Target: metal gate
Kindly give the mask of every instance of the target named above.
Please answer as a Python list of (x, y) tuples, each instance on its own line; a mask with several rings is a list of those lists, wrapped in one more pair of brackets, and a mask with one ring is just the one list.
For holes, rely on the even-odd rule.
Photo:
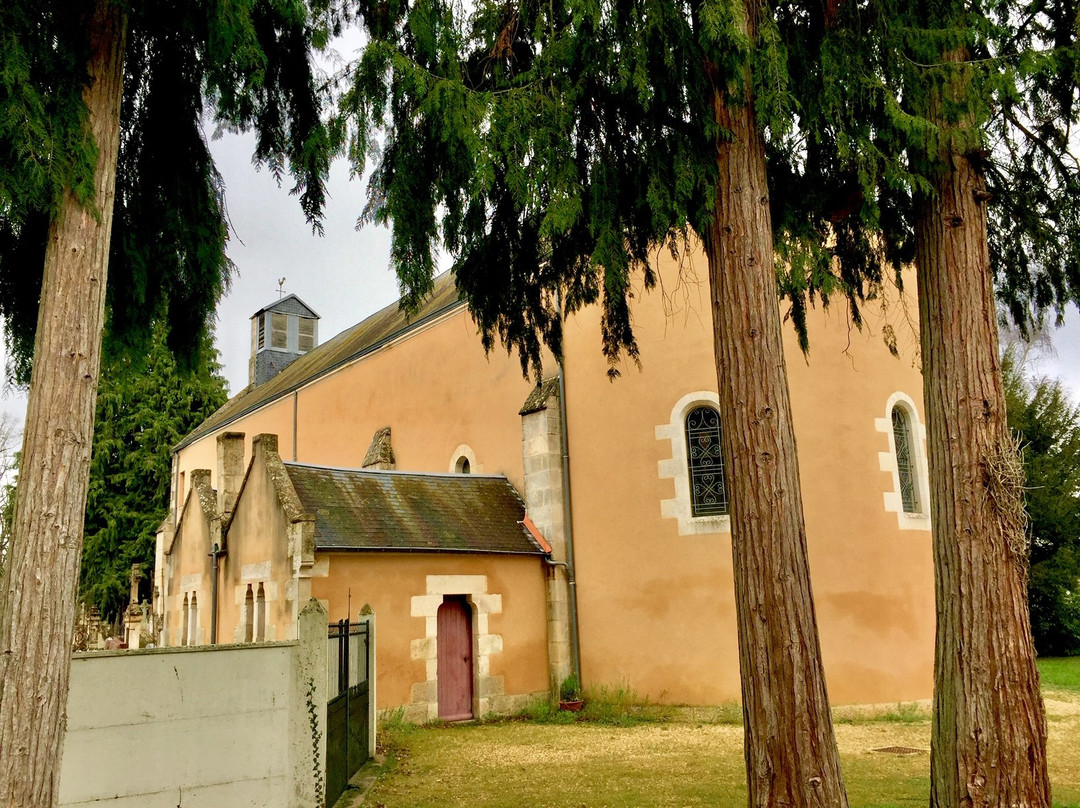
[(333, 806), (345, 789), (349, 780), (368, 758), (369, 746), (370, 695), (369, 646), (369, 622), (350, 623), (348, 619), (329, 626), (328, 637), (327, 739), (326, 806)]

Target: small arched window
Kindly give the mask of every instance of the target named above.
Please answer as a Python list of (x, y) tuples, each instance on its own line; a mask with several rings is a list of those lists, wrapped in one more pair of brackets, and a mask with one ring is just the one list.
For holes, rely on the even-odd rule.
[(471, 464), (469, 458), (461, 455), (456, 462), (455, 469), (457, 473), (466, 474), (471, 473)]
[(188, 596), (185, 592), (183, 599), (182, 612), (182, 626), (180, 636), (180, 644), (184, 646), (188, 645), (189, 625), (189, 601)]
[(700, 406), (690, 411), (686, 418), (685, 427), (692, 513), (693, 517), (723, 515), (729, 513), (724, 478), (724, 462), (721, 447), (721, 426), (718, 412), (710, 406)]
[(264, 585), (260, 581), (255, 600), (255, 641), (262, 642), (266, 640), (266, 616), (267, 612)]
[(196, 645), (198, 642), (198, 635), (199, 621), (197, 597), (195, 593), (191, 594), (189, 609), (188, 645)]
[(250, 643), (253, 641), (254, 631), (254, 596), (251, 584), (248, 584), (246, 590), (243, 614), (244, 622), (244, 633), (243, 642)]
[(911, 422), (910, 416), (904, 408), (898, 405), (894, 405), (891, 416), (897, 468), (899, 480), (903, 513), (920, 513), (920, 507), (915, 469)]

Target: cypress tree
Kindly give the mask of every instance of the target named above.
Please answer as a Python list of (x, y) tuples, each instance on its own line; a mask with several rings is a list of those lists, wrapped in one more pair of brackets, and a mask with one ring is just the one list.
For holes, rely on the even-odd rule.
[(1008, 350), (1003, 357), (1003, 371), (1010, 428), (1018, 438), (1022, 450), (1025, 475), (1025, 493), (1031, 520), (1031, 574), (1029, 584), (1029, 607), (1036, 650), (1043, 656), (1064, 656), (1080, 653), (1080, 458), (1080, 407), (1071, 401), (1060, 381), (1045, 377), (1028, 377), (1016, 350)]
[(185, 369), (168, 348), (166, 326), (160, 322), (151, 329), (149, 352), (141, 356), (127, 350), (105, 356), (99, 385), (80, 574), (80, 600), (97, 607), (103, 620), (111, 622), (127, 607), (130, 565), (138, 562), (145, 571), (153, 568), (156, 531), (168, 512), (171, 475), (171, 448), (227, 401), (226, 383), (213, 359), (215, 352), (208, 344), (201, 353), (205, 358), (197, 366)]
[(998, 352), (996, 295), (1022, 329), (1080, 298), (1077, 246), (1077, 165), (1068, 153), (1069, 131), (1076, 118), (1075, 4), (1055, 3), (872, 2), (793, 11), (781, 21), (782, 37), (800, 58), (797, 96), (815, 101), (802, 107), (797, 127), (807, 147), (778, 149), (777, 187), (802, 184), (838, 189), (848, 205), (830, 208), (821, 197), (783, 195), (796, 202), (785, 211), (796, 239), (819, 243), (835, 233), (837, 249), (820, 252), (822, 263), (837, 260), (851, 291), (880, 278), (880, 265), (914, 259), (917, 275), (930, 468), (938, 626), (936, 651), (931, 804), (936, 805), (1050, 805), (1044, 719), (1027, 608), (1028, 544), (1020, 462), (1008, 428)]
[(393, 224), (392, 257), (407, 305), (415, 305), (430, 288), (438, 246), (453, 254), (455, 278), (490, 350), (498, 339), (520, 355), (523, 371), (539, 373), (542, 345), (560, 355), (563, 317), (592, 302), (602, 305), (602, 346), (614, 377), (621, 357), (638, 358), (629, 307), (631, 273), (639, 272), (647, 289), (655, 285), (654, 250), (661, 246), (679, 255), (703, 242), (709, 265), (723, 435), (730, 500), (750, 805), (847, 805), (825, 691), (806, 555), (806, 540), (781, 334), (765, 161), (766, 139), (784, 133), (790, 114), (785, 58), (773, 17), (764, 3), (563, 0), (513, 3), (479, 2), (471, 13), (437, 0), (407, 3), (360, 2), (358, 15), (371, 39), (349, 76), (341, 110), (353, 127), (348, 150), (359, 173), (384, 130), (364, 221)]
[(200, 127), (204, 101), (209, 100), (218, 125), (258, 131), (256, 158), (280, 176), (292, 172), (305, 214), (317, 227), (328, 160), (328, 135), (319, 118), (321, 97), (312, 74), (309, 49), (323, 46), (338, 24), (328, 3), (275, 0), (221, 4), (214, 2), (119, 3), (114, 0), (12, 0), (0, 9), (0, 164), (0, 306), (17, 376), (31, 381), (9, 567), (0, 604), (0, 805), (55, 805), (93, 424), (106, 307), (113, 313), (111, 335), (124, 344), (146, 345), (149, 321), (163, 311), (169, 315), (174, 346), (194, 354), (231, 269), (222, 252), (226, 233), (221, 183), (213, 168)]

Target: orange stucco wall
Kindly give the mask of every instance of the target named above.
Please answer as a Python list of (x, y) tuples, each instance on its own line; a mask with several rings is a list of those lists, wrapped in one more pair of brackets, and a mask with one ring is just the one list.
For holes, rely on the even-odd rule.
[[(730, 534), (680, 535), (676, 519), (661, 518), (660, 501), (674, 496), (673, 482), (658, 475), (658, 465), (672, 454), (670, 441), (655, 438), (655, 428), (669, 421), (672, 408), (682, 395), (698, 390), (717, 390), (707, 285), (685, 283), (673, 293), (674, 278), (664, 276), (669, 294), (638, 294), (633, 321), (641, 346), (642, 371), (627, 365), (614, 383), (605, 379), (597, 311), (585, 312), (568, 325), (566, 377), (583, 677), (588, 682), (629, 682), (642, 696), (688, 703), (715, 703), (740, 697)], [(810, 312), (810, 356), (801, 355), (792, 326), (785, 324), (785, 342), (816, 607), (830, 694), (835, 704), (925, 698), (931, 693), (934, 625), (932, 563), (928, 531), (900, 531), (896, 515), (883, 510), (883, 493), (891, 489), (890, 475), (879, 470), (878, 452), (889, 450), (888, 436), (875, 430), (875, 419), (884, 418), (888, 397), (898, 390), (921, 402), (921, 379), (910, 351), (898, 359), (890, 355), (882, 339), (878, 313), (870, 303), (864, 332), (848, 329), (843, 303), (828, 312)]]
[[(501, 636), (501, 651), (490, 654), (490, 676), (501, 677), (504, 695), (523, 695), (546, 691), (548, 684), (545, 591), (545, 572), (538, 557), (491, 556), (460, 554), (407, 554), (362, 552), (318, 555), (327, 562), (326, 576), (312, 579), (312, 594), (326, 605), (332, 622), (351, 615), (354, 619), (364, 604), (370, 604), (376, 614), (377, 698), (379, 709), (413, 703), (413, 686), (427, 681), (426, 662), (414, 652), (414, 642), (423, 640), (429, 632), (425, 617), (414, 615), (413, 598), (429, 594), (428, 576), (486, 576), (486, 594), (500, 596), (500, 612), (488, 615), (488, 634)], [(477, 630), (477, 610), (474, 603), (473, 626)]]
[[(583, 678), (587, 684), (628, 684), (642, 696), (680, 703), (719, 703), (739, 697), (730, 535), (724, 531), (682, 536), (678, 519), (663, 516), (661, 503), (676, 496), (675, 483), (659, 471), (672, 454), (671, 440), (657, 438), (680, 398), (695, 391), (717, 391), (707, 283), (693, 278), (695, 266), (662, 263), (663, 291), (637, 294), (633, 309), (642, 367), (627, 365), (613, 383), (600, 350), (599, 311), (582, 311), (566, 325), (566, 375)], [(844, 302), (809, 314), (811, 352), (802, 356), (790, 325), (784, 327), (815, 598), (830, 695), (835, 703), (892, 701), (930, 696), (934, 626), (932, 564), (928, 529), (901, 530), (896, 513), (885, 510), (884, 495), (893, 489), (890, 473), (881, 470), (878, 454), (889, 450), (889, 436), (876, 428), (891, 395), (901, 391), (917, 403), (922, 422), (922, 381), (916, 365), (914, 324), (893, 298), (888, 316), (868, 302), (863, 332), (849, 327)], [(296, 459), (329, 465), (358, 467), (377, 428), (390, 425), (398, 469), (447, 472), (455, 447), (467, 443), (478, 460), (473, 472), (503, 473), (523, 491), (520, 407), (531, 388), (515, 359), (498, 350), (486, 358), (470, 318), (461, 310), (311, 384), (288, 397), (223, 427), (246, 433), (248, 457), (253, 434), (278, 433), (282, 458), (292, 459), (294, 405), (296, 410)], [(344, 616), (342, 601), (351, 586), (353, 611), (370, 601), (379, 615), (380, 706), (405, 704), (421, 662), (408, 657), (399, 644), (416, 636), (417, 619), (408, 614), (409, 597), (423, 590), (422, 578), (445, 561), (433, 557), (389, 556), (362, 562), (359, 556), (331, 563), (330, 577), (313, 581), (314, 592), (331, 603), (331, 617)], [(533, 667), (540, 650), (493, 659), (511, 692), (545, 689), (547, 672)], [(207, 437), (180, 452), (178, 470), (215, 467), (214, 437)], [(498, 567), (482, 574), (499, 575), (503, 598), (518, 598), (535, 586)], [(533, 628), (516, 625), (516, 609), (495, 619), (506, 642), (520, 633), (543, 650)], [(895, 331), (902, 356), (891, 357), (881, 336), (886, 323)], [(540, 580), (526, 597), (530, 610), (544, 608)], [(704, 260), (698, 257), (696, 271), (704, 277)]]
[(184, 626), (183, 603), (185, 597), (195, 596), (197, 629), (194, 635), (195, 644), (208, 643), (211, 635), (212, 563), (207, 556), (211, 545), (209, 526), (201, 509), (197, 496), (191, 495), (186, 502), (171, 547), (171, 553), (168, 557), (169, 573), (166, 577), (166, 600), (167, 640), (169, 645), (178, 646), (184, 644)]
[[(296, 453), (293, 457), (293, 398), (292, 394), (228, 425), (228, 430), (245, 432), (245, 456), (250, 457), (252, 436), (265, 432), (277, 434), (282, 459), (354, 468), (360, 466), (376, 430), (389, 425), (398, 469), (448, 472), (455, 448), (465, 443), (472, 448), (479, 463), (473, 473), (505, 474), (518, 489), (523, 485), (519, 410), (533, 384), (522, 377), (519, 364), (499, 351), (486, 358), (471, 319), (461, 311), (378, 351), (356, 364), (347, 366), (302, 388), (296, 395)], [(211, 468), (216, 483), (216, 445), (211, 434), (180, 452), (179, 471)], [(500, 402), (492, 407), (481, 402)]]
[(277, 495), (264, 465), (255, 462), (249, 467), (228, 533), (227, 553), (221, 563), (221, 591), (219, 611), (219, 639), (223, 642), (242, 642), (245, 638), (245, 601), (248, 588), (252, 588), (254, 598), (261, 583), (266, 600), (264, 640), (294, 639), (296, 635), (295, 622), (302, 604), (296, 604), (296, 590), (288, 536), (288, 522), (277, 500)]

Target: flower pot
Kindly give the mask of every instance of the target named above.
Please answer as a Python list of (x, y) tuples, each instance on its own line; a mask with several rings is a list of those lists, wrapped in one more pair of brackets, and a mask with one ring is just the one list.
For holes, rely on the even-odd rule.
[(569, 699), (567, 700), (560, 700), (559, 705), (560, 710), (572, 712), (579, 712), (582, 710), (584, 703), (582, 699)]

